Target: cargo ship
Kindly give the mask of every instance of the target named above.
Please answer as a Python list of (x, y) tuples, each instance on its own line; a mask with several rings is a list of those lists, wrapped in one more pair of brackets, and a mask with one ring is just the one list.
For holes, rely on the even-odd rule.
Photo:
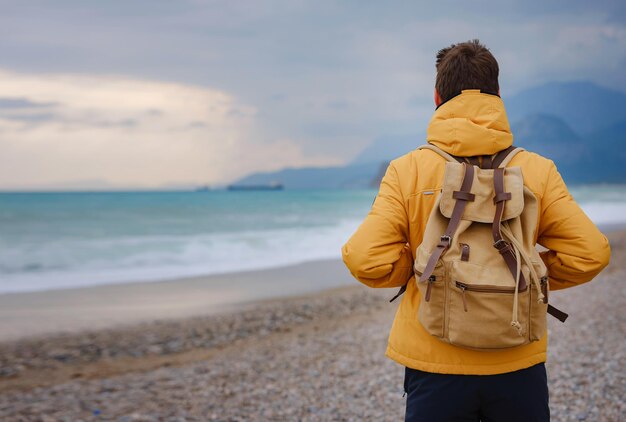
[(280, 183), (273, 183), (265, 185), (228, 185), (226, 190), (233, 191), (275, 191), (284, 189), (284, 185)]

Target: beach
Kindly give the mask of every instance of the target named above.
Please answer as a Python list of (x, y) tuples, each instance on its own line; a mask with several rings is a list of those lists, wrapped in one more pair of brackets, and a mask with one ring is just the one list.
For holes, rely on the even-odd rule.
[(29, 337), (40, 334), (63, 333), (131, 325), (135, 323), (148, 322), (158, 319), (170, 319), (211, 314), (250, 307), (256, 301), (316, 292), (329, 288), (354, 285), (354, 280), (340, 260), (320, 260), (277, 268), (185, 278), (155, 282), (138, 282), (100, 285), (91, 287), (48, 290), (33, 292), (0, 294), (0, 341)]
[[(404, 368), (384, 356), (387, 337), (398, 302), (388, 303), (396, 289), (372, 290), (355, 282), (339, 260), (325, 260), (275, 269), (148, 283), (136, 283), (0, 295), (0, 420), (35, 421), (221, 421), (268, 420), (395, 421), (403, 419), (405, 401), (402, 386)], [(552, 415), (554, 421), (623, 421), (626, 410), (623, 398), (626, 392), (626, 344), (626, 295), (622, 286), (626, 273), (626, 230), (609, 233), (612, 249), (611, 265), (591, 283), (551, 295), (553, 304), (571, 315), (565, 325), (550, 318), (548, 369)], [(256, 282), (253, 295), (242, 290)]]

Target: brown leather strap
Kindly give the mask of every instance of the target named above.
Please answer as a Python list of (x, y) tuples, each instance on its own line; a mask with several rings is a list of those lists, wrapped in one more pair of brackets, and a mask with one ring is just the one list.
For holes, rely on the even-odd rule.
[(488, 155), (465, 157), (460, 157), (452, 156), (460, 162), (464, 161), (476, 166), (480, 167), (482, 169), (492, 169), (497, 168), (512, 151), (517, 148), (512, 146), (500, 151), (494, 155)]
[(452, 197), (455, 199), (459, 199), (465, 201), (474, 201), (475, 199), (475, 195), (469, 192), (461, 191), (454, 191)]
[(399, 291), (397, 293), (393, 298), (388, 301), (391, 302), (392, 302), (405, 292), (407, 288), (408, 283), (400, 287)]
[(503, 201), (511, 200), (512, 197), (510, 192), (500, 192), (495, 194), (493, 201), (494, 201), (494, 204), (496, 204)]
[[(492, 233), (494, 242), (493, 246), (499, 251), (511, 273), (515, 280), (517, 276), (517, 269), (518, 263), (512, 246), (502, 237), (501, 230), (501, 223), (505, 206), (505, 202), (510, 199), (510, 193), (504, 191), (504, 168), (496, 168), (493, 175), (495, 196), (494, 201), (496, 204), (496, 210), (492, 227)], [(522, 273), (520, 273), (519, 288), (520, 291), (526, 289), (526, 280)]]
[(516, 149), (516, 147), (512, 146), (509, 147), (497, 153), (495, 157), (494, 157), (490, 167), (488, 168), (492, 168), (494, 169), (499, 167), (500, 165), (504, 160), (512, 151)]
[(491, 169), (492, 167), (492, 156), (490, 155), (484, 155), (482, 159), (482, 162), (481, 169)]
[(470, 246), (467, 244), (462, 243), (461, 246), (461, 261), (467, 261), (469, 260), (470, 250)]
[(549, 304), (547, 308), (547, 312), (551, 315), (556, 318), (560, 321), (563, 322), (567, 319), (569, 315), (566, 313), (560, 310)]
[[(492, 157), (491, 167), (485, 166), (486, 162), (483, 158), (483, 164), (481, 168), (485, 169), (488, 168), (497, 168), (506, 160), (509, 155), (513, 156), (515, 152), (523, 151), (523, 148), (511, 146), (507, 148), (498, 152), (495, 156)], [(448, 161), (453, 162), (457, 162), (461, 163), (466, 162), (470, 162), (470, 157), (464, 157), (454, 156), (449, 154), (437, 147), (431, 144), (425, 144), (417, 148), (420, 149), (427, 149), (431, 150), (435, 152), (444, 158)], [(478, 165), (477, 161), (475, 165)]]
[(441, 236), (440, 241), (436, 246), (430, 257), (424, 270), (420, 277), (420, 281), (424, 282), (431, 276), (437, 263), (441, 257), (447, 250), (450, 246), (453, 237), (459, 225), (466, 205), (468, 201), (472, 201), (473, 197), (470, 198), (471, 192), (470, 192), (474, 176), (474, 167), (466, 163), (463, 163), (465, 171), (463, 181), (460, 190), (454, 193), (458, 193), (453, 211), (445, 233)]

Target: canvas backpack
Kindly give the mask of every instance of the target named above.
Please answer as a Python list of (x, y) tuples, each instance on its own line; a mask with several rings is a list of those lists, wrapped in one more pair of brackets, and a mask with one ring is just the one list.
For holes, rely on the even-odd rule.
[(548, 304), (549, 281), (547, 269), (535, 247), (534, 234), (537, 226), (538, 204), (534, 194), (524, 185), (521, 167), (506, 167), (513, 156), (524, 149), (510, 147), (493, 156), (463, 158), (452, 156), (432, 145), (425, 145), (419, 148), (432, 150), (447, 160), (441, 192), (428, 218), (422, 242), (415, 252), (415, 279), (421, 296), (418, 317), (423, 327), (431, 334), (454, 345), (478, 350), (494, 350), (520, 346), (540, 339), (546, 331), (546, 314), (551, 313), (563, 322), (567, 315)]

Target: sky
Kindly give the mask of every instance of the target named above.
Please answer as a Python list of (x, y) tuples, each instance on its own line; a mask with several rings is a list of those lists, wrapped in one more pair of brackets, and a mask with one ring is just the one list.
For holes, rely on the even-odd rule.
[(96, 1), (92, 0), (18, 1), (0, 0), (0, 190), (154, 188), (225, 184), (252, 172), (276, 170), (286, 167), (342, 165), (349, 162), (377, 137), (415, 133), (417, 146), (433, 111), (434, 60), (438, 49), (477, 37), (490, 48), (500, 65), (500, 85), (503, 98), (530, 87), (553, 81), (588, 80), (604, 86), (626, 91), (626, 1), (529, 1), (497, 0), (471, 2), (365, 1), (286, 1), (264, 0), (244, 1), (158, 0)]

